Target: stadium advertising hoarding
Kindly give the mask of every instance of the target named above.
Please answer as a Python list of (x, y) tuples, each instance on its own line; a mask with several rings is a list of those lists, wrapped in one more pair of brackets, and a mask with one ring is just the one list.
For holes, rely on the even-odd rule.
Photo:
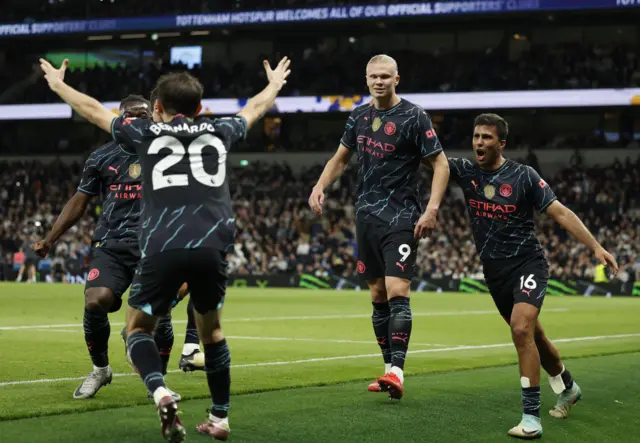
[(413, 2), (385, 5), (350, 5), (344, 6), (289, 9), (178, 15), (154, 17), (136, 17), (90, 20), (76, 20), (22, 23), (0, 24), (0, 37), (32, 36), (83, 33), (107, 33), (116, 32), (188, 29), (237, 26), (242, 25), (305, 22), (324, 22), (344, 20), (375, 19), (392, 19), (404, 17), (418, 17), (450, 15), (499, 13), (588, 9), (610, 9), (640, 7), (640, 0), (461, 0), (459, 1), (439, 1)]
[[(293, 275), (279, 275), (249, 276), (231, 276), (228, 287), (297, 287), (310, 289), (367, 290), (366, 283), (355, 278), (327, 277), (317, 277), (311, 274)], [(548, 283), (547, 295), (556, 296), (608, 296), (629, 295), (640, 296), (640, 282), (621, 282), (617, 280), (606, 283), (594, 283), (588, 280), (579, 279), (559, 281), (551, 278)], [(414, 278), (411, 283), (411, 291), (416, 292), (447, 292), (490, 293), (484, 280), (466, 278), (459, 279), (447, 278), (438, 278), (434, 279), (422, 277), (424, 278)]]
[[(293, 288), (345, 290), (367, 290), (366, 282), (356, 278), (345, 278), (333, 276), (327, 277), (318, 277), (311, 274), (278, 274), (256, 275), (240, 275), (230, 274), (227, 286), (231, 288)], [(554, 296), (640, 296), (640, 281), (632, 282), (622, 282), (618, 280), (605, 283), (596, 283), (584, 279), (562, 280), (550, 279), (548, 283), (547, 295)], [(484, 280), (467, 278), (458, 279), (448, 278), (416, 278), (412, 278), (411, 291), (415, 293), (424, 292), (461, 292), (483, 294), (490, 293)], [(65, 276), (68, 283), (85, 284), (87, 276), (85, 269), (66, 272)], [(48, 282), (59, 281), (52, 278), (50, 269), (40, 269), (38, 273), (38, 280)]]
[[(534, 109), (553, 108), (602, 107), (640, 105), (640, 88), (624, 88), (620, 89), (592, 89), (525, 91), (440, 93), (408, 94), (401, 94), (402, 97), (431, 111), (484, 109), (490, 104), (491, 109), (505, 109), (528, 108)], [(280, 113), (307, 113), (350, 112), (356, 107), (371, 100), (369, 95), (333, 96), (278, 97), (273, 111)], [(64, 119), (73, 117), (71, 108), (65, 104), (0, 105), (0, 120)], [(245, 105), (248, 99), (203, 99), (203, 114), (228, 115), (237, 114)], [(103, 105), (117, 113), (119, 102), (105, 102)]]

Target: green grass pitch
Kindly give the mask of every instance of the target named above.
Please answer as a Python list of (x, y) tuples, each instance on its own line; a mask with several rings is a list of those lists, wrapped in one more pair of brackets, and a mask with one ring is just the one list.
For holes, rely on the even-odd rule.
[[(232, 353), (231, 441), (246, 442), (427, 442), (510, 442), (505, 432), (518, 422), (521, 414), (519, 380), (515, 353), (508, 330), (487, 294), (413, 293), (414, 325), (406, 367), (406, 393), (401, 402), (390, 402), (384, 394), (368, 393), (367, 384), (382, 373), (383, 366), (370, 321), (371, 307), (367, 292), (313, 290), (230, 288), (225, 306), (223, 324)], [(92, 367), (82, 338), (83, 289), (80, 285), (0, 284), (0, 442), (162, 442), (156, 413), (138, 376), (125, 364), (124, 347), (119, 335), (124, 319), (124, 310), (111, 316), (110, 358), (116, 377), (91, 400), (72, 400), (73, 391)], [(548, 296), (540, 318), (548, 334), (557, 344), (566, 364), (583, 389), (583, 399), (573, 410), (568, 420), (555, 420), (547, 414), (555, 399), (543, 374), (542, 387), (544, 442), (635, 442), (640, 431), (638, 386), (640, 369), (640, 298), (596, 298)], [(176, 340), (166, 383), (184, 397), (181, 407), (189, 441), (208, 441), (193, 430), (206, 416), (208, 391), (203, 373), (184, 374), (176, 370), (184, 335), (186, 303), (174, 310)]]

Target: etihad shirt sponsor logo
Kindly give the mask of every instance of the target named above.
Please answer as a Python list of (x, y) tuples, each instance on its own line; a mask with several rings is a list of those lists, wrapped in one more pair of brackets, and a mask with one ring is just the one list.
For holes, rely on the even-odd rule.
[(513, 213), (517, 210), (517, 206), (509, 204), (502, 205), (500, 204), (475, 200), (468, 200), (469, 206), (475, 210), (475, 216), (493, 219), (507, 220), (507, 214)]
[(357, 142), (361, 149), (369, 154), (380, 158), (384, 157), (386, 153), (390, 153), (396, 151), (396, 146), (392, 144), (386, 143), (381, 142), (370, 137), (363, 135), (357, 136)]
[(141, 184), (113, 184), (109, 186), (109, 190), (113, 191), (112, 198), (117, 199), (140, 199), (142, 186)]

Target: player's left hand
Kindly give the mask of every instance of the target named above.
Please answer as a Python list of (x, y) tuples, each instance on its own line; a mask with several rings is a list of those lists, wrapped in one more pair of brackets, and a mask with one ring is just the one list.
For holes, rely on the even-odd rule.
[(607, 251), (604, 248), (600, 247), (594, 251), (596, 257), (603, 265), (607, 266), (611, 266), (611, 270), (610, 275), (612, 279), (617, 275), (619, 268), (617, 262), (613, 256)]
[(64, 82), (65, 73), (69, 63), (68, 59), (64, 59), (63, 63), (59, 69), (54, 68), (46, 59), (39, 58), (40, 66), (49, 85), (52, 89), (56, 85)]
[(45, 240), (38, 240), (31, 246), (32, 250), (42, 258), (45, 258), (49, 252), (52, 247), (51, 243)]
[(414, 231), (414, 235), (416, 239), (420, 239), (429, 236), (436, 225), (437, 220), (437, 216), (438, 210), (433, 208), (427, 207), (427, 209), (423, 215), (421, 216), (416, 225)]
[(264, 59), (263, 64), (269, 83), (276, 85), (280, 90), (287, 82), (287, 78), (291, 71), (289, 68), (292, 61), (287, 57), (283, 57), (278, 64), (275, 69), (272, 69), (268, 61)]

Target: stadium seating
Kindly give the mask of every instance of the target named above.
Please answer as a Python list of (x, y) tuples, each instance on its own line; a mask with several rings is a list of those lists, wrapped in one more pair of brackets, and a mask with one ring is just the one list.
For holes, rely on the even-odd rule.
[[(321, 170), (321, 165), (295, 173), (285, 165), (253, 163), (244, 168), (235, 168), (230, 177), (238, 230), (235, 248), (229, 255), (230, 271), (235, 274), (254, 275), (302, 273), (324, 276), (356, 277), (356, 253), (353, 199), (356, 181), (355, 171), (352, 167), (328, 193), (325, 215), (317, 219), (307, 206), (308, 195)], [(581, 217), (603, 245), (615, 254), (622, 267), (618, 279), (640, 280), (640, 265), (634, 262), (640, 254), (640, 201), (636, 192), (640, 187), (640, 162), (616, 162), (605, 168), (585, 168), (579, 165), (568, 167), (548, 180), (560, 199)], [(0, 278), (9, 279), (13, 276), (12, 259), (14, 253), (48, 231), (66, 201), (75, 191), (82, 165), (47, 164), (35, 162), (0, 164), (0, 249), (4, 271)], [(431, 237), (421, 242), (418, 257), (418, 274), (432, 277), (482, 278), (482, 269), (474, 247), (464, 205), (452, 187), (440, 211), (438, 227)], [(595, 264), (592, 255), (549, 219), (541, 216), (537, 227), (551, 264), (551, 275), (556, 278), (577, 278), (592, 279)], [(97, 198), (85, 217), (61, 239), (52, 252), (52, 267), (86, 269), (92, 232), (101, 209)]]

